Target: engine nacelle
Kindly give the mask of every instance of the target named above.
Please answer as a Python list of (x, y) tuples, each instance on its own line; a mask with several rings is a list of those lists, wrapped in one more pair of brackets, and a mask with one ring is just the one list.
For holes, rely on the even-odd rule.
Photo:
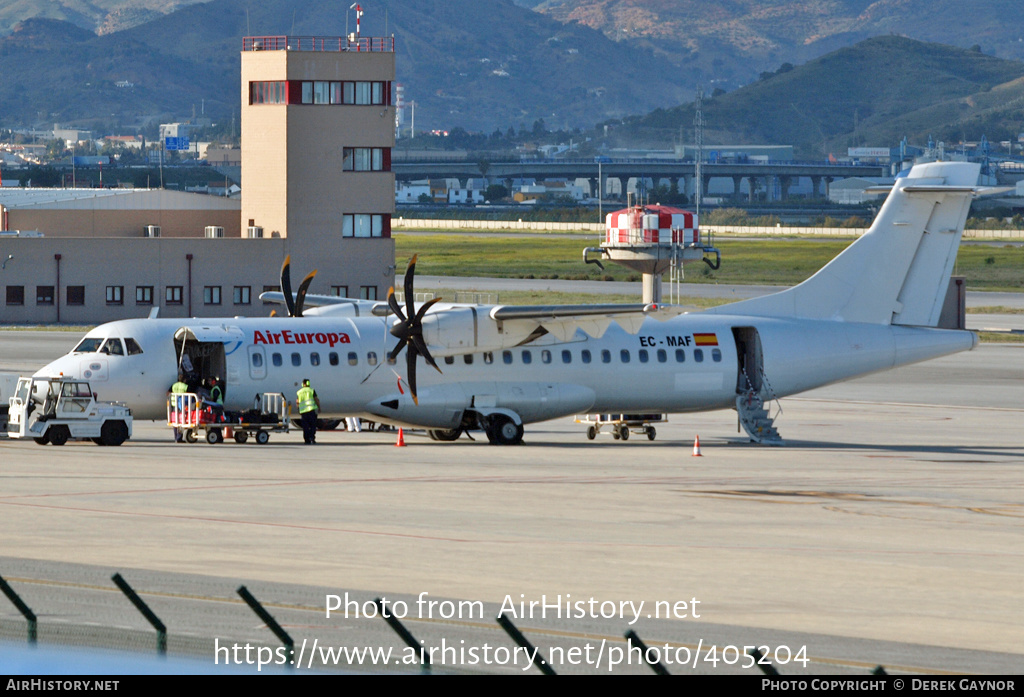
[(423, 337), (434, 357), (499, 350), (516, 346), (524, 341), (536, 327), (534, 323), (514, 322), (497, 323), (488, 315), (489, 307), (462, 306), (453, 306), (441, 312), (429, 312), (423, 319)]

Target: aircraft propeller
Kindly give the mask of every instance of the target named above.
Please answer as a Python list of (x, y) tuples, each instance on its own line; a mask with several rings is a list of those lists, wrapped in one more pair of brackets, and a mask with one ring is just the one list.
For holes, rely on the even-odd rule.
[(402, 349), (406, 347), (408, 384), (414, 403), (418, 405), (416, 382), (416, 356), (421, 355), (428, 364), (440, 373), (442, 372), (430, 354), (423, 337), (422, 319), (430, 307), (441, 299), (435, 298), (423, 303), (418, 311), (415, 310), (413, 281), (417, 256), (414, 255), (407, 268), (404, 279), (404, 296), (406, 308), (405, 313), (394, 295), (394, 286), (388, 289), (388, 304), (399, 320), (390, 329), (390, 333), (399, 339), (399, 343), (390, 353), (388, 357), (391, 361), (395, 360)]
[(313, 271), (306, 276), (300, 284), (297, 292), (293, 298), (291, 287), (290, 262), (290, 255), (287, 255), (281, 269), (281, 288), (289, 317), (302, 317), (305, 299), (309, 286), (317, 273), (317, 269)]

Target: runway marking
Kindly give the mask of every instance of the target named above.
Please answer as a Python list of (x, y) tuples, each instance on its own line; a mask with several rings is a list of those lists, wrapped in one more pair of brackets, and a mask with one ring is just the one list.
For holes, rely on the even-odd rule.
[(1024, 412), (1023, 408), (999, 407), (991, 407), (971, 405), (957, 405), (930, 403), (894, 402), (862, 400), (834, 399), (799, 397), (786, 397), (787, 401), (839, 404), (840, 405), (856, 405), (885, 406), (903, 408), (908, 407), (944, 409), (1014, 412)]
[[(465, 483), (538, 484), (637, 484), (663, 486), (686, 484), (693, 486), (695, 478), (683, 476), (671, 477), (631, 477), (623, 475), (593, 476), (584, 477), (563, 475), (539, 476), (515, 476), (497, 475), (491, 476), (470, 475), (463, 477), (453, 476), (371, 477), (326, 478), (303, 480), (286, 480), (232, 484), (210, 484), (202, 485), (110, 490), (96, 490), (4, 495), (0, 497), (0, 502), (38, 498), (151, 494), (197, 491), (209, 491), (294, 486), (335, 484), (410, 483), (435, 484)], [(66, 478), (56, 477), (62, 481)]]
[[(774, 491), (768, 490), (725, 490), (707, 493), (727, 500), (733, 497), (747, 498), (765, 503), (789, 505), (818, 505), (829, 499), (869, 503), (896, 505), (958, 511), (1015, 518), (1024, 518), (1024, 504), (1001, 504), (1010, 511), (989, 507), (965, 506), (913, 500), (888, 498), (883, 494), (867, 494), (843, 492), (787, 490)], [(835, 507), (825, 507), (829, 510), (852, 513), (860, 515), (877, 515), (881, 517), (891, 517), (885, 514), (878, 514), (868, 511), (858, 512), (848, 511)], [(784, 498), (789, 497), (796, 499), (791, 501), (774, 500), (774, 497)]]

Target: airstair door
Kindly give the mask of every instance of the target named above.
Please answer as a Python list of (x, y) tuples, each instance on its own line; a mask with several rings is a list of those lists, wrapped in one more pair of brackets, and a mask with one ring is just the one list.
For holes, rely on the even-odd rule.
[(737, 394), (745, 394), (752, 391), (759, 394), (762, 388), (763, 374), (763, 357), (761, 344), (758, 332), (755, 327), (732, 327), (735, 340), (738, 362), (738, 370), (736, 388)]

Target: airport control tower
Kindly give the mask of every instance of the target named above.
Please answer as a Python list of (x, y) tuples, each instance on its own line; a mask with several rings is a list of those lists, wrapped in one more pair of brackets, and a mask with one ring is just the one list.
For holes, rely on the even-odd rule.
[[(677, 208), (660, 205), (636, 205), (607, 214), (605, 237), (602, 246), (584, 249), (584, 262), (600, 264), (601, 259), (624, 265), (643, 274), (643, 303), (662, 303), (662, 276), (668, 270), (674, 288), (682, 279), (683, 264), (702, 260), (713, 269), (719, 269), (721, 259), (719, 249), (702, 243), (696, 214)], [(589, 258), (590, 253), (600, 254), (598, 259)], [(714, 261), (709, 258), (713, 253)]]

